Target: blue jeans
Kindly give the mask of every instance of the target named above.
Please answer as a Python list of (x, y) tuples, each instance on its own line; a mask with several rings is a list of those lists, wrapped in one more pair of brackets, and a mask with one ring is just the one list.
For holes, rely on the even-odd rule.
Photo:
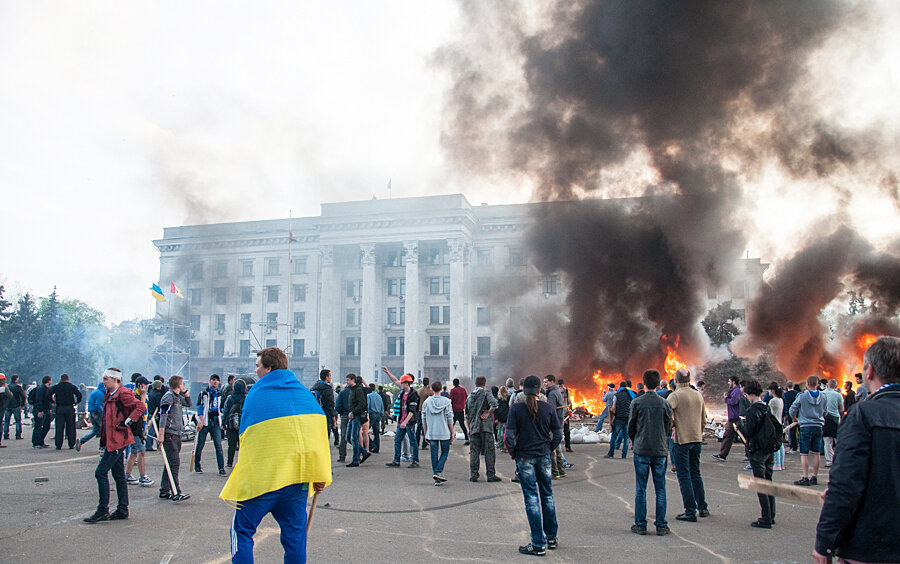
[(635, 498), (635, 525), (647, 527), (646, 508), (646, 490), (648, 482), (648, 475), (652, 472), (656, 501), (654, 526), (659, 527), (667, 526), (666, 515), (666, 500), (665, 483), (667, 460), (667, 456), (657, 457), (650, 457), (634, 454), (634, 463), (636, 479)]
[(280, 540), (285, 552), (283, 562), (298, 563), (306, 563), (306, 540), (308, 484), (293, 484), (283, 488), (240, 502), (233, 518), (231, 529), (231, 554), (233, 563), (253, 563), (253, 537), (260, 522), (270, 512), (281, 528)]
[(156, 447), (156, 442), (152, 439), (156, 437), (156, 430), (152, 423), (149, 420), (147, 423), (147, 436), (144, 445), (146, 450), (154, 450)]
[(516, 458), (516, 465), (525, 504), (525, 509), (531, 532), (531, 545), (538, 547), (545, 547), (547, 539), (553, 539), (557, 537), (558, 525), (555, 512), (555, 506), (552, 491), (550, 455), (540, 457), (528, 458)]
[(3, 439), (9, 439), (9, 432), (10, 420), (14, 415), (15, 421), (15, 438), (22, 438), (22, 412), (21, 408), (6, 408), (3, 424)]
[(99, 435), (101, 424), (101, 418), (102, 412), (92, 411), (89, 414), (92, 425), (93, 426), (92, 431), (87, 434), (80, 439), (82, 445), (92, 438)]
[(823, 427), (814, 425), (812, 426), (800, 426), (799, 451), (802, 454), (808, 454), (811, 452), (814, 454), (820, 454), (824, 452)]
[(357, 416), (355, 416), (349, 420), (347, 434), (348, 432), (353, 449), (353, 454), (352, 463), (359, 463), (360, 457), (361, 454), (368, 455), (368, 451), (360, 445), (360, 433), (362, 424)]
[(200, 467), (202, 450), (208, 434), (211, 437), (215, 448), (217, 464), (220, 471), (224, 471), (224, 459), (222, 445), (222, 431), (217, 417), (213, 416), (208, 418), (208, 424), (203, 427), (198, 434), (195, 457), (195, 471)]
[(124, 470), (124, 448), (116, 451), (104, 451), (95, 472), (99, 493), (98, 511), (108, 513), (110, 495), (109, 475), (110, 469), (116, 485), (118, 503), (117, 510), (128, 515), (128, 487)]
[(700, 470), (700, 458), (702, 443), (674, 444), (674, 462), (676, 466), (677, 476), (686, 514), (693, 515), (698, 509), (707, 511), (708, 507), (705, 498), (705, 491)]
[[(450, 448), (450, 439), (445, 440), (430, 440), (430, 449), (432, 469), (434, 474), (441, 474), (443, 471), (446, 460), (447, 460)], [(437, 454), (440, 448), (440, 456)]]
[(610, 440), (610, 448), (608, 454), (611, 457), (614, 453), (618, 442), (622, 440), (622, 454), (623, 458), (627, 454), (628, 448), (627, 421), (618, 420), (614, 420)]
[(402, 444), (403, 444), (404, 436), (408, 436), (410, 445), (412, 462), (419, 463), (418, 444), (415, 437), (415, 431), (412, 425), (407, 425), (405, 429), (398, 426), (395, 437), (395, 443), (394, 462), (399, 463)]
[(604, 422), (608, 417), (609, 413), (608, 408), (604, 408), (603, 412), (599, 416), (595, 428), (595, 432), (599, 432), (602, 428)]

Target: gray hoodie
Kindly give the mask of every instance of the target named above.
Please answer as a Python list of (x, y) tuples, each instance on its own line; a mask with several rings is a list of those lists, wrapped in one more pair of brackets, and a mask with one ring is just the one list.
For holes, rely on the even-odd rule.
[(815, 398), (809, 389), (797, 395), (795, 402), (791, 405), (789, 412), (793, 418), (798, 420), (800, 427), (809, 426), (824, 427), (824, 417), (826, 406), (826, 402), (823, 392), (816, 392)]
[(449, 440), (451, 437), (450, 430), (453, 424), (453, 418), (452, 403), (450, 399), (439, 395), (434, 395), (427, 398), (423, 404), (421, 411), (424, 417), (424, 422), (427, 427), (426, 440)]

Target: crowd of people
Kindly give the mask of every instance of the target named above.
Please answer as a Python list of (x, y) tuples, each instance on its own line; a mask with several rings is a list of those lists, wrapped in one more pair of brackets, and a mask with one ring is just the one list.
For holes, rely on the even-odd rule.
[[(366, 383), (357, 374), (346, 374), (344, 387), (332, 385), (332, 373), (325, 368), (308, 391), (288, 368), (286, 355), (275, 347), (258, 351), (255, 385), (230, 376), (225, 387), (214, 373), (198, 395), (191, 471), (202, 474), (201, 459), (207, 437), (213, 442), (219, 476), (229, 477), (220, 496), (235, 507), (231, 545), (233, 562), (253, 562), (253, 534), (267, 512), (296, 540), (284, 544), (287, 561), (305, 562), (306, 500), (311, 491), (320, 492), (331, 482), (331, 444), (337, 447), (339, 462), (356, 469), (378, 451), (388, 422), (395, 423), (393, 458), (386, 466), (418, 468), (420, 450), (429, 449), (434, 486), (444, 486), (448, 454), (459, 430), (469, 450), (469, 481), (480, 481), (482, 458), (486, 482), (502, 482), (496, 471), (496, 451), (508, 454), (515, 462), (515, 482), (520, 483), (531, 542), (518, 548), (522, 554), (541, 556), (559, 545), (552, 481), (566, 477), (567, 428), (572, 406), (562, 379), (530, 377), (489, 390), (485, 376), (476, 376), (471, 392), (454, 379), (452, 388), (424, 379), (417, 389), (411, 373), (398, 377), (382, 368), (397, 390)], [(803, 474), (794, 484), (799, 487), (818, 485), (821, 455), (831, 469), (813, 555), (818, 563), (835, 557), (864, 562), (900, 561), (900, 550), (891, 519), (876, 516), (900, 506), (900, 485), (895, 475), (900, 463), (900, 338), (882, 337), (866, 351), (857, 389), (848, 384), (841, 395), (835, 381), (809, 376), (802, 391), (793, 382), (769, 384), (765, 391), (759, 381), (732, 379), (724, 396), (728, 421), (721, 447), (713, 459), (725, 462), (738, 438), (744, 445), (747, 467), (757, 479), (772, 481), (774, 471), (783, 470), (785, 452), (800, 454)], [(30, 406), (33, 416), (32, 447), (42, 449), (52, 416), (56, 421), (55, 446), (80, 449), (97, 437), (101, 454), (95, 473), (99, 496), (97, 510), (85, 522), (129, 519), (128, 485), (152, 486), (145, 469), (145, 452), (162, 449), (164, 462), (158, 497), (180, 503), (190, 498), (179, 482), (181, 444), (192, 401), (180, 376), (147, 378), (137, 373), (124, 385), (120, 369), (108, 368), (97, 388), (87, 396), (63, 374), (54, 386), (49, 377), (26, 391), (16, 377), (0, 376), (4, 440), (14, 420), (14, 438), (22, 439), (21, 418)], [(655, 492), (655, 535), (669, 534), (665, 475), (670, 468), (677, 476), (683, 509), (674, 519), (691, 523), (710, 516), (701, 471), (701, 454), (708, 414), (700, 382), (693, 383), (689, 369), (679, 369), (670, 383), (650, 368), (634, 388), (628, 379), (609, 387), (597, 429), (608, 423), (611, 433), (608, 458), (619, 450), (626, 459), (630, 443), (635, 474), (634, 534), (648, 534), (647, 489), (651, 478)], [(770, 530), (776, 523), (775, 496), (759, 492), (760, 515), (750, 526)], [(75, 407), (84, 400), (93, 430), (78, 439), (75, 433)], [(110, 513), (109, 472), (115, 481), (118, 504)], [(347, 443), (352, 446), (352, 461), (346, 462)], [(228, 442), (227, 460), (221, 442)]]

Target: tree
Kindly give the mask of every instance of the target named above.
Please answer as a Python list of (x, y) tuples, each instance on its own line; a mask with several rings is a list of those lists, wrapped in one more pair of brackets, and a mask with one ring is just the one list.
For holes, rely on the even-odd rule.
[(729, 345), (740, 332), (733, 322), (742, 315), (740, 312), (731, 308), (731, 301), (726, 301), (718, 305), (709, 311), (701, 323), (709, 338), (711, 343), (716, 346)]
[(3, 324), (2, 332), (6, 357), (3, 361), (8, 372), (21, 374), (23, 381), (29, 379), (38, 380), (43, 376), (40, 346), (40, 322), (35, 303), (30, 294), (26, 293), (18, 300), (16, 309)]
[(723, 393), (728, 390), (728, 382), (731, 377), (736, 377), (739, 382), (751, 377), (751, 369), (743, 358), (732, 355), (723, 361), (710, 363), (703, 367), (700, 377), (705, 381), (707, 389), (707, 397), (712, 398), (720, 398)]

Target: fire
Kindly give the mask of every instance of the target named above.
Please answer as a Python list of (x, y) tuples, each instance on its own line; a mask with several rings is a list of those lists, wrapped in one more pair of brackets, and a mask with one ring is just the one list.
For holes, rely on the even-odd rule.
[(876, 342), (878, 337), (873, 334), (866, 333), (859, 336), (856, 343), (861, 355), (864, 354), (867, 349)]
[(849, 355), (855, 352), (855, 358), (846, 359), (846, 363), (840, 366), (827, 366), (821, 362), (819, 365), (819, 372), (822, 378), (836, 380), (839, 388), (843, 387), (844, 382), (851, 380), (853, 374), (862, 370), (863, 358), (865, 351), (873, 344), (877, 341), (878, 336), (871, 333), (862, 333), (855, 339), (855, 351), (852, 351), (852, 346), (846, 346), (844, 349)]
[(660, 342), (665, 345), (667, 352), (666, 358), (664, 364), (664, 368), (668, 381), (673, 378), (677, 370), (682, 368), (687, 369), (688, 365), (680, 358), (677, 352), (680, 340), (680, 335), (675, 335), (674, 341), (665, 335), (663, 335)]
[(602, 399), (609, 383), (615, 384), (620, 381), (622, 377), (620, 373), (614, 373), (610, 375), (604, 375), (601, 370), (597, 370), (592, 374), (592, 379), (596, 385), (596, 389), (578, 389), (568, 385), (568, 387), (573, 405), (573, 409), (582, 408), (592, 415), (599, 415), (606, 406)]

